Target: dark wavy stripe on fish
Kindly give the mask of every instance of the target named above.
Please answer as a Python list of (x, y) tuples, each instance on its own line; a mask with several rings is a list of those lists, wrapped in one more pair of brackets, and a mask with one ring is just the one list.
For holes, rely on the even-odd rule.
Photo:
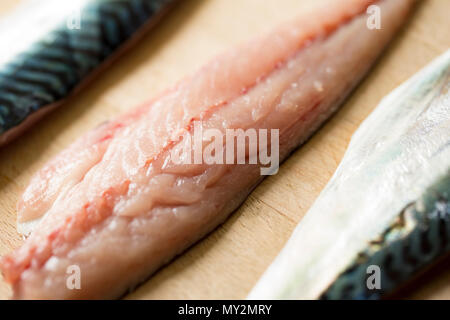
[(142, 26), (173, 0), (96, 0), (84, 7), (80, 13), (81, 29), (69, 29), (64, 23), (31, 46), (29, 50), (15, 57), (13, 61), (0, 68), (0, 135), (19, 125), (35, 112), (65, 97), (85, 78)]
[[(342, 273), (320, 298), (323, 299), (379, 299), (390, 293), (424, 268), (435, 261), (441, 256), (450, 252), (450, 173), (426, 191), (424, 195), (417, 201), (407, 206), (401, 213), (398, 218), (383, 234), (380, 238), (373, 241), (365, 251), (360, 254), (352, 266)], [(368, 272), (368, 266), (378, 266), (380, 270), (380, 288), (369, 289), (366, 282), (373, 283), (374, 271)]]

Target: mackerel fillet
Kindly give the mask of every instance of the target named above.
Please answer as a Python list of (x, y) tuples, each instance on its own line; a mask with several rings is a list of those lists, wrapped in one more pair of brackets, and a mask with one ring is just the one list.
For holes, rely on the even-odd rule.
[[(174, 164), (169, 158), (178, 147), (184, 155), (192, 151), (183, 147), (184, 137), (194, 135), (194, 124), (199, 122), (202, 129), (214, 129), (223, 132), (228, 129), (279, 129), (279, 159), (283, 160), (309, 137), (338, 107), (362, 78), (405, 20), (413, 0), (350, 0), (332, 1), (279, 27), (273, 31), (220, 56), (152, 101), (90, 132), (61, 153), (37, 173), (26, 190), (18, 206), (19, 231), (30, 235), (22, 246), (2, 260), (1, 265), (5, 279), (13, 286), (14, 298), (35, 299), (116, 298), (144, 280), (163, 265), (218, 226), (243, 202), (254, 187), (262, 180), (260, 164)], [(367, 28), (367, 7), (374, 4), (380, 6), (382, 29)], [(81, 272), (81, 289), (69, 290), (66, 285), (69, 266), (77, 266)]]
[(0, 20), (0, 108), (0, 147), (8, 143), (21, 134), (46, 114), (63, 104), (66, 99), (75, 94), (124, 51), (139, 40), (146, 31), (155, 25), (174, 3), (174, 0), (74, 0), (70, 1), (52, 0), (28, 0), (22, 2), (14, 12)]
[(450, 49), (428, 66), (385, 97), (354, 134), (344, 157), (334, 175), (300, 223), (281, 252), (250, 293), (249, 299), (379, 299), (387, 297), (401, 286), (450, 253)]

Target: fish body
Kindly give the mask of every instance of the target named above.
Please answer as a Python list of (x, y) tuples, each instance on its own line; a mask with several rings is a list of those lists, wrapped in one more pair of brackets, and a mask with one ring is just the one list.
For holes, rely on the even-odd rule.
[(0, 37), (3, 43), (0, 47), (0, 147), (16, 137), (45, 114), (55, 108), (66, 98), (80, 88), (95, 71), (123, 48), (125, 43), (131, 44), (130, 38), (135, 42), (143, 32), (157, 22), (158, 19), (169, 7), (173, 0), (79, 0), (67, 2), (56, 0), (26, 1), (11, 16), (0, 21)]
[[(345, 0), (333, 1), (311, 13), (304, 14), (271, 32), (219, 56), (201, 69), (150, 102), (91, 131), (57, 156), (35, 175), (18, 205), (18, 227), (20, 232), (30, 235), (21, 248), (2, 259), (1, 266), (5, 279), (13, 286), (14, 298), (71, 299), (115, 298), (141, 282), (163, 265), (223, 222), (245, 199), (251, 191), (263, 178), (261, 174), (262, 163), (205, 163), (174, 163), (171, 158), (173, 154), (181, 154), (182, 158), (191, 156), (195, 148), (184, 143), (195, 138), (196, 128), (222, 133), (230, 129), (279, 130), (278, 154), (281, 161), (308, 138), (337, 108), (366, 73), (406, 18), (413, 2), (406, 0)], [(366, 24), (366, 8), (374, 3), (380, 5), (384, 27), (379, 30), (370, 30)], [(69, 291), (66, 286), (67, 268), (76, 265), (81, 272), (81, 289)], [(271, 139), (263, 148), (272, 149)]]
[(450, 50), (386, 97), (355, 133), (339, 166), (332, 178), (296, 229), (287, 244), (250, 293), (249, 299), (379, 299), (387, 296), (426, 267), (450, 252)]

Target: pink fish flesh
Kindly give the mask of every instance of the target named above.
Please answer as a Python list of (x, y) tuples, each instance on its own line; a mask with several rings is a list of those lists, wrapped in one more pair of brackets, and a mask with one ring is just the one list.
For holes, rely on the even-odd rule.
[[(337, 108), (366, 73), (405, 19), (413, 0), (333, 0), (315, 11), (302, 15), (271, 32), (218, 57), (198, 71), (147, 104), (91, 131), (57, 156), (35, 175), (18, 205), (19, 231), (31, 234), (20, 248), (2, 259), (1, 268), (17, 299), (77, 299), (116, 298), (144, 280), (159, 268), (223, 222), (245, 199), (254, 187), (261, 181), (260, 164), (175, 164), (169, 160), (172, 151), (183, 146), (183, 137), (192, 136), (194, 121), (200, 121), (203, 129), (214, 128), (223, 132), (227, 129), (279, 129), (279, 156), (282, 161), (312, 134)], [(380, 6), (382, 29), (368, 29), (366, 9), (371, 5)], [(80, 289), (71, 290), (67, 285), (68, 267), (76, 265), (80, 271)]]

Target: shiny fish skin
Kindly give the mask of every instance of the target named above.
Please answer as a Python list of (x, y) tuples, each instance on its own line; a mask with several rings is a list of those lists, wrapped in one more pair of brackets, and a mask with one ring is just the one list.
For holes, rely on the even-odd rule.
[[(215, 128), (222, 131), (229, 128), (280, 129), (280, 160), (284, 159), (313, 133), (337, 108), (366, 73), (406, 18), (412, 2), (407, 0), (346, 0), (337, 2), (333, 0), (325, 7), (301, 16), (269, 33), (220, 56), (151, 102), (92, 131), (54, 158), (32, 179), (19, 204), (19, 230), (32, 233), (21, 247), (2, 260), (1, 267), (6, 280), (12, 285), (15, 299), (115, 298), (145, 279), (163, 265), (223, 222), (244, 200), (262, 178), (259, 165), (242, 164), (238, 165), (182, 165), (168, 164), (170, 152), (181, 146), (180, 136), (192, 135), (192, 123), (199, 119), (203, 128)], [(384, 26), (382, 30), (369, 30), (366, 26), (366, 8), (373, 3), (380, 4)], [(81, 290), (66, 289), (66, 268), (72, 265), (80, 266), (81, 273)]]
[[(378, 299), (390, 294), (406, 281), (450, 251), (450, 49), (413, 77), (385, 97), (354, 134), (345, 155), (332, 178), (299, 224), (278, 256), (258, 282), (249, 295), (249, 299)], [(374, 269), (367, 270), (369, 266), (379, 268), (380, 288), (367, 288), (368, 275), (374, 275)]]
[[(341, 273), (329, 288), (319, 298), (326, 300), (359, 299), (373, 300), (387, 297), (400, 287), (427, 267), (444, 257), (450, 252), (450, 171), (441, 179), (425, 191), (421, 198), (406, 207), (397, 218), (381, 235), (369, 243), (368, 247), (358, 255), (358, 259), (347, 269)], [(380, 288), (368, 288), (367, 283), (368, 276), (367, 271), (372, 266), (380, 266)]]
[[(133, 37), (141, 34), (155, 23), (173, 1), (169, 0), (77, 0), (80, 6), (79, 17), (79, 30), (75, 24), (70, 29), (71, 17), (77, 13), (74, 8), (62, 9), (62, 12), (47, 14), (53, 19), (52, 15), (67, 17), (49, 28), (47, 32), (36, 37), (13, 55), (4, 58), (0, 57), (0, 147), (19, 135), (42, 116), (56, 107), (77, 89), (98, 69)], [(39, 28), (39, 25), (27, 25), (25, 20), (31, 20), (43, 10), (51, 10), (55, 0), (48, 0), (43, 3), (35, 4), (36, 8), (29, 3), (28, 12), (23, 4), (21, 10), (0, 25), (0, 36), (7, 45), (12, 45), (4, 38), (14, 25), (15, 31), (22, 30), (20, 36), (25, 38), (32, 28)], [(23, 22), (24, 26), (17, 26), (17, 22)], [(6, 47), (1, 51), (7, 51)]]

